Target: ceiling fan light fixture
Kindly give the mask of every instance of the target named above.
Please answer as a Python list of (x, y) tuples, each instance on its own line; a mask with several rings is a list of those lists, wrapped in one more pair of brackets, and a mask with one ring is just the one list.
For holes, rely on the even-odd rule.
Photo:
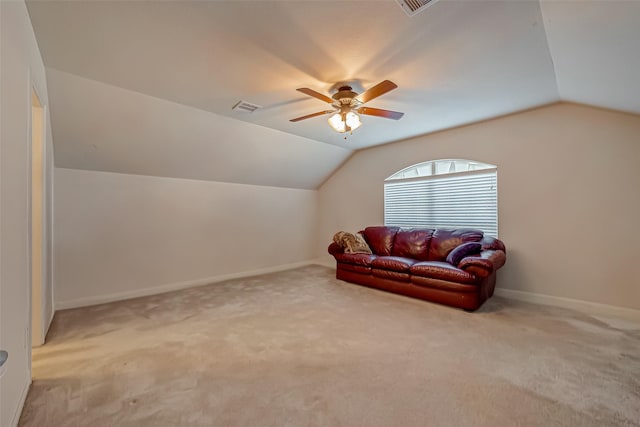
[(361, 123), (359, 115), (354, 112), (348, 112), (346, 115), (346, 122), (347, 126), (351, 128), (351, 130), (354, 130), (361, 126), (362, 122)]
[(334, 113), (328, 120), (328, 122), (332, 128), (336, 131), (341, 133), (345, 132), (346, 128), (346, 123), (342, 121), (342, 118), (340, 113)]
[(328, 120), (331, 127), (336, 131), (340, 133), (343, 133), (348, 131), (352, 131), (360, 127), (362, 123), (359, 116), (354, 111), (350, 111), (345, 114), (343, 120), (343, 113), (338, 112), (332, 115)]
[(310, 88), (298, 88), (297, 91), (330, 104), (335, 109), (322, 111), (291, 119), (290, 122), (296, 122), (320, 116), (331, 115), (327, 121), (333, 129), (339, 133), (343, 133), (347, 132), (351, 133), (362, 125), (360, 115), (380, 117), (389, 119), (398, 120), (405, 114), (401, 112), (361, 106), (364, 104), (398, 87), (396, 84), (388, 80), (387, 79), (359, 94), (353, 91), (352, 87), (343, 83), (338, 84), (337, 92), (331, 98)]

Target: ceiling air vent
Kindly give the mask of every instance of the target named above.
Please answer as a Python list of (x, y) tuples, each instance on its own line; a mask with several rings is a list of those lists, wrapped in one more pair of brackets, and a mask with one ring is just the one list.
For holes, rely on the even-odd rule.
[(250, 103), (246, 101), (240, 101), (236, 104), (235, 104), (232, 110), (238, 111), (247, 112), (251, 113), (260, 108), (260, 106)]
[(412, 16), (427, 8), (430, 5), (437, 2), (439, 0), (396, 0), (407, 14), (407, 15)]

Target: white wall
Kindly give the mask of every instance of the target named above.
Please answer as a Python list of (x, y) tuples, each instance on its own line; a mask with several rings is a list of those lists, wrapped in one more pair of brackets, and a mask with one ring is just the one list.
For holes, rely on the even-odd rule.
[(507, 264), (499, 273), (497, 287), (631, 308), (640, 309), (640, 270), (636, 267), (640, 259), (640, 192), (638, 188), (640, 181), (640, 117), (577, 105), (564, 103), (357, 152), (319, 190), (319, 230), (315, 254), (327, 258), (326, 249), (334, 232), (341, 230), (356, 230), (383, 222), (383, 179), (404, 167), (427, 160), (446, 158), (465, 158), (498, 165), (499, 236), (507, 246)]
[(55, 264), (56, 304), (58, 308), (76, 306), (153, 293), (191, 283), (205, 283), (210, 279), (308, 261), (313, 258), (313, 239), (315, 235), (316, 191), (192, 180), (55, 168)]
[[(31, 124), (31, 89), (35, 88), (45, 109), (46, 123), (45, 137), (46, 149), (46, 179), (45, 190), (50, 187), (52, 164), (52, 142), (48, 109), (48, 101), (45, 71), (24, 1), (1, 1), (0, 6), (0, 37), (1, 41), (0, 76), (1, 105), (0, 124), (0, 348), (8, 350), (9, 358), (5, 366), (6, 370), (0, 381), (0, 427), (16, 425), (30, 381), (30, 338), (28, 332), (31, 317), (29, 241), (30, 170)], [(52, 312), (50, 275), (45, 267), (43, 279), (47, 287), (43, 292), (45, 302), (43, 318), (48, 324)], [(49, 234), (48, 218), (43, 225), (43, 232)], [(44, 195), (50, 210), (51, 193)], [(51, 255), (45, 248), (44, 259), (48, 259)], [(33, 326), (47, 328), (47, 324)]]

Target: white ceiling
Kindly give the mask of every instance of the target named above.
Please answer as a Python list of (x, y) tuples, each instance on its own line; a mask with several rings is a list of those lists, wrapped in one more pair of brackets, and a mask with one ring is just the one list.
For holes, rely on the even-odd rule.
[[(407, 17), (394, 0), (378, 1), (90, 1), (28, 1), (29, 12), (48, 72), (56, 161), (60, 166), (307, 188), (316, 186), (349, 155), (350, 150), (386, 143), (565, 99), (640, 113), (640, 57), (635, 45), (640, 38), (640, 1), (483, 1), (441, 0), (414, 17)], [(294, 91), (305, 86), (325, 93), (336, 81), (359, 80), (365, 89), (387, 78), (400, 87), (366, 105), (406, 112), (399, 122), (370, 116), (346, 141), (329, 127), (324, 116), (291, 124), (288, 119), (326, 109), (327, 104)], [(134, 108), (158, 109), (154, 129), (120, 126), (129, 114), (152, 114)], [(273, 174), (272, 157), (303, 163), (299, 177), (284, 178)], [(231, 111), (231, 107), (241, 99), (264, 106), (253, 114)], [(253, 175), (240, 177), (228, 170), (244, 161), (253, 166)], [(182, 157), (181, 164), (149, 158), (149, 148), (155, 145), (166, 159)], [(202, 127), (188, 127), (190, 113), (200, 118)], [(171, 109), (180, 110), (183, 119), (167, 119)], [(92, 151), (92, 140), (100, 139), (100, 148)], [(98, 133), (88, 123), (103, 124)], [(217, 171), (206, 170), (208, 160)], [(105, 105), (97, 99), (111, 99)], [(82, 109), (78, 105), (98, 107)]]

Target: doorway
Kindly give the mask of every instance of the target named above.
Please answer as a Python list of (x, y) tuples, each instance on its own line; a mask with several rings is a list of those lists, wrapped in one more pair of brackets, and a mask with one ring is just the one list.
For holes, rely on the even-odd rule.
[(44, 217), (43, 213), (44, 177), (44, 134), (44, 109), (36, 92), (32, 89), (31, 150), (31, 283), (31, 346), (39, 346), (44, 343), (43, 300), (43, 223)]

